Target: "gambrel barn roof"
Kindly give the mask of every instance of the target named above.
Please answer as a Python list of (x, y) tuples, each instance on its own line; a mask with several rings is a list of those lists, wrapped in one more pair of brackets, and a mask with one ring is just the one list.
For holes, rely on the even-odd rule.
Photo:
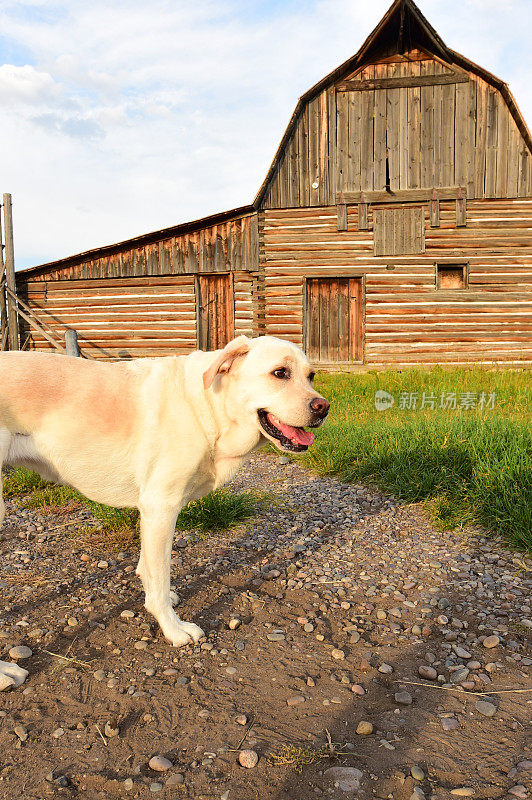
[(169, 238), (191, 233), (252, 214), (263, 206), (269, 188), (283, 158), (302, 114), (309, 103), (327, 89), (335, 86), (365, 65), (393, 55), (405, 53), (415, 48), (432, 56), (454, 70), (449, 79), (460, 70), (476, 75), (499, 92), (507, 107), (528, 150), (532, 155), (532, 135), (506, 83), (489, 72), (447, 46), (412, 0), (395, 0), (385, 15), (355, 55), (335, 69), (301, 96), (285, 131), (268, 172), (256, 196), (251, 204), (189, 222), (152, 232), (120, 242), (86, 251), (78, 254), (19, 271), (23, 273), (45, 273), (49, 270), (72, 266), (88, 260), (102, 258), (118, 253), (127, 247), (139, 247)]

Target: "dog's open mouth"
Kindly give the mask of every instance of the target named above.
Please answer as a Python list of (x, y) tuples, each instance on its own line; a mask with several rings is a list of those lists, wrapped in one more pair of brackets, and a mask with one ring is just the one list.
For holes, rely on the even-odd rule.
[(282, 449), (294, 452), (302, 452), (307, 450), (314, 440), (314, 434), (301, 427), (297, 427), (291, 426), (280, 421), (271, 413), (262, 409), (257, 412), (261, 427), (268, 437), (276, 440)]

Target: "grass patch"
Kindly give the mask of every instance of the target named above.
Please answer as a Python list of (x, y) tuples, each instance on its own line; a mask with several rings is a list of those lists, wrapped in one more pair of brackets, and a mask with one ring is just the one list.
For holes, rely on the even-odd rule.
[(71, 488), (67, 486), (58, 485), (44, 482), (44, 486), (37, 488), (28, 494), (23, 500), (21, 504), (24, 508), (60, 511), (65, 512), (73, 510), (80, 507), (85, 500), (82, 495)]
[[(10, 470), (4, 480), (5, 498), (21, 497), (21, 504), (24, 508), (65, 513), (85, 506), (101, 524), (99, 530), (87, 525), (82, 531), (83, 539), (96, 549), (105, 549), (106, 543), (114, 549), (124, 550), (139, 540), (139, 511), (133, 508), (114, 508), (89, 500), (72, 488), (47, 482), (31, 471), (21, 468)], [(176, 530), (206, 532), (226, 529), (251, 517), (264, 503), (267, 497), (251, 492), (233, 494), (221, 488), (202, 498), (190, 503), (180, 512), (176, 524)]]
[(258, 509), (265, 502), (265, 498), (255, 493), (247, 492), (239, 494), (233, 494), (223, 489), (214, 491), (202, 498), (188, 504), (180, 513), (175, 527), (180, 530), (187, 530), (192, 529), (204, 532), (226, 529), (247, 519), (254, 515)]
[(18, 467), (10, 470), (3, 478), (3, 494), (4, 498), (9, 499), (25, 495), (40, 489), (44, 489), (49, 484), (36, 473), (23, 468)]
[[(532, 433), (530, 425), (530, 410), (532, 406), (532, 387), (528, 373), (436, 368), (432, 370), (383, 371), (360, 374), (328, 374), (319, 376), (317, 387), (332, 403), (330, 418), (302, 461), (322, 474), (335, 474), (346, 480), (370, 482), (408, 501), (424, 500), (437, 523), (451, 529), (473, 522), (481, 524), (486, 530), (500, 533), (508, 542), (519, 548), (532, 549)], [(375, 409), (374, 399), (376, 390), (385, 390), (394, 397), (394, 405), (380, 412)], [(401, 392), (416, 396), (416, 408), (399, 408)], [(456, 408), (440, 408), (441, 397), (456, 396)], [(434, 407), (420, 408), (424, 393), (427, 398), (435, 397)], [(460, 406), (462, 398), (475, 397), (474, 407)], [(484, 394), (484, 406), (479, 402)]]

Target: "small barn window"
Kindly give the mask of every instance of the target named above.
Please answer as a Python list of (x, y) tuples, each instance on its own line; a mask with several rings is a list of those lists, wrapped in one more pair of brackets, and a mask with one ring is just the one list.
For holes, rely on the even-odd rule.
[(436, 264), (436, 288), (445, 290), (458, 289), (463, 289), (467, 288), (468, 275), (467, 274), (467, 264)]
[(395, 206), (387, 206), (375, 207), (373, 212), (374, 230), (374, 256), (384, 256), (418, 254), (425, 252), (425, 231), (424, 210), (422, 206)]

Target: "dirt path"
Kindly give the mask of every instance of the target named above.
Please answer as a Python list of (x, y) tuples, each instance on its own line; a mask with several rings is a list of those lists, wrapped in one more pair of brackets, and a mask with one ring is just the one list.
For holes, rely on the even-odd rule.
[[(9, 502), (7, 523), (0, 533), (0, 658), (6, 660), (13, 645), (29, 645), (34, 655), (18, 662), (31, 672), (24, 686), (0, 694), (0, 798), (82, 797), (87, 798), (152, 797), (243, 800), (382, 798), (443, 800), (455, 796), (482, 798), (525, 798), (532, 795), (531, 691), (496, 694), (497, 690), (531, 690), (530, 658), (532, 562), (473, 531), (460, 534), (439, 533), (416, 506), (406, 506), (359, 487), (314, 477), (293, 463), (257, 455), (232, 485), (236, 491), (251, 487), (275, 493), (271, 503), (255, 520), (230, 533), (174, 545), (172, 577), (184, 619), (193, 619), (210, 633), (202, 646), (178, 651), (168, 645), (143, 609), (139, 583), (134, 574), (136, 550), (119, 553), (88, 551), (73, 535), (81, 523), (79, 512), (55, 516), (19, 511)], [(270, 755), (286, 756), (287, 745), (321, 755), (300, 772)], [(238, 763), (238, 747), (256, 751), (259, 764), (248, 769)], [(147, 766), (154, 754), (167, 758), (172, 765), (161, 773)], [(322, 758), (329, 737), (338, 757)], [(65, 662), (49, 653), (65, 654), (87, 664)], [(372, 733), (356, 733), (361, 720), (372, 725)]]

